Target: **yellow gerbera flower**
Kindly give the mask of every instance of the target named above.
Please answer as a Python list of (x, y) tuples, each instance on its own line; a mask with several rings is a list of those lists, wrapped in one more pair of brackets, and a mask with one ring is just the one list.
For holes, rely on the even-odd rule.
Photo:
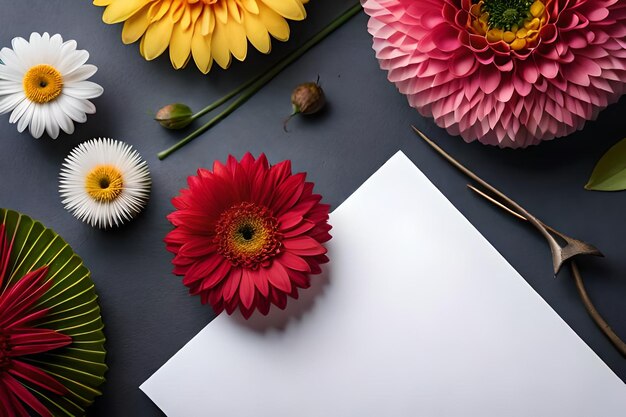
[(124, 22), (122, 37), (124, 43), (129, 44), (141, 39), (140, 51), (145, 60), (152, 60), (159, 56), (169, 47), (172, 65), (177, 69), (183, 68), (192, 56), (198, 68), (204, 73), (208, 73), (214, 60), (223, 69), (229, 68), (232, 56), (241, 61), (246, 58), (248, 39), (255, 48), (264, 53), (269, 53), (271, 48), (270, 35), (281, 41), (286, 41), (289, 37), (289, 26), (285, 19), (302, 20), (307, 16), (304, 6), (310, 0), (93, 0), (95, 6), (106, 6), (103, 16), (103, 21), (108, 24)]

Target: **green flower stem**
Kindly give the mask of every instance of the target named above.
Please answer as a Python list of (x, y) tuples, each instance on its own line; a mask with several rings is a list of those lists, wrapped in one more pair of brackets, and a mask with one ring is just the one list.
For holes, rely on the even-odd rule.
[(192, 133), (168, 149), (158, 153), (158, 159), (163, 160), (202, 134), (228, 116), (249, 99), (284, 69), (299, 58), (305, 53), (335, 30), (341, 26), (362, 10), (360, 2), (353, 6), (333, 21), (320, 32), (297, 49), (264, 74), (246, 83), (237, 89), (200, 111), (198, 114), (205, 114), (219, 106), (238, 94), (242, 95), (215, 117)]
[(219, 107), (234, 97), (238, 95), (248, 88), (263, 76), (259, 76), (254, 78), (243, 84), (234, 90), (219, 99), (215, 101), (192, 116), (190, 120), (195, 120), (205, 115), (210, 112)]

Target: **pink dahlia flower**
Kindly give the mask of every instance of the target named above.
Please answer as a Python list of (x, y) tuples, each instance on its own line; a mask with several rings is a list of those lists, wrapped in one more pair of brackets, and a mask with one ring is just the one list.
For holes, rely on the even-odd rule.
[(570, 134), (582, 128), (587, 120), (595, 119), (601, 109), (617, 101), (626, 90), (626, 0), (361, 0), (370, 18), (368, 28), (374, 39), (373, 46), (382, 68), (388, 70), (388, 77), (422, 115), (434, 118), (435, 122), (453, 135), (460, 135), (468, 142), (478, 139), (482, 143), (507, 147), (522, 147)]
[(184, 189), (172, 201), (177, 210), (167, 217), (176, 228), (165, 237), (168, 250), (176, 255), (173, 261), (175, 274), (184, 276), (183, 281), (193, 295), (200, 295), (202, 303), (209, 303), (218, 314), (224, 310), (230, 315), (238, 308), (246, 319), (256, 310), (266, 315), (272, 304), (284, 310), (288, 297), (298, 298), (298, 288), (308, 288), (310, 284), (309, 274), (318, 274), (322, 271), (319, 265), (328, 262), (323, 244), (330, 239), (329, 206), (320, 202), (321, 196), (313, 193), (314, 184), (305, 180), (305, 173), (292, 174), (290, 160), (271, 166), (263, 153), (257, 160), (248, 152), (240, 162), (230, 155), (225, 165), (216, 160), (212, 172), (199, 168), (197, 176), (188, 177), (189, 189)]

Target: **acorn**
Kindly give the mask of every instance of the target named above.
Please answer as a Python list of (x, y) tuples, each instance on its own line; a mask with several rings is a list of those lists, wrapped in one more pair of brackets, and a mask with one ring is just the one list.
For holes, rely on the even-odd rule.
[(316, 113), (323, 109), (326, 103), (325, 95), (323, 90), (319, 84), (319, 79), (315, 82), (309, 82), (298, 85), (293, 91), (291, 96), (291, 100), (293, 112), (284, 122), (284, 130), (287, 131), (287, 124), (291, 118), (299, 114), (308, 115)]
[(187, 126), (194, 120), (192, 111), (190, 107), (184, 104), (178, 103), (170, 104), (162, 108), (156, 113), (155, 120), (159, 122), (164, 128), (177, 130), (185, 128)]

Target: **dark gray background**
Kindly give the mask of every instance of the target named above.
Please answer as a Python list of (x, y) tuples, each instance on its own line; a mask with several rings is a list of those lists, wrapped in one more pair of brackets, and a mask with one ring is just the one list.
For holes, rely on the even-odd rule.
[[(608, 258), (582, 260), (581, 265), (591, 296), (619, 335), (626, 337), (626, 260), (625, 221), (626, 193), (598, 193), (582, 189), (597, 159), (614, 143), (625, 136), (626, 99), (604, 111), (597, 122), (589, 123), (583, 132), (526, 150), (500, 150), (452, 137), (412, 110), (378, 67), (366, 28), (367, 18), (362, 13), (291, 66), (236, 112), (208, 133), (163, 162), (157, 160), (156, 153), (172, 144), (182, 134), (164, 130), (150, 118), (160, 106), (181, 100), (197, 110), (267, 68), (352, 4), (353, 0), (311, 0), (308, 20), (291, 24), (293, 36), (287, 44), (274, 42), (274, 51), (268, 57), (253, 51), (245, 63), (236, 62), (227, 72), (216, 67), (205, 77), (192, 65), (182, 72), (171, 69), (168, 56), (147, 63), (139, 54), (137, 45), (123, 46), (120, 37), (122, 25), (110, 26), (101, 23), (102, 9), (84, 0), (0, 0), (0, 45), (7, 47), (14, 36), (27, 37), (32, 31), (60, 33), (91, 53), (89, 62), (100, 67), (93, 79), (104, 87), (106, 93), (95, 101), (98, 111), (71, 136), (62, 135), (55, 141), (45, 137), (37, 141), (27, 134), (18, 134), (6, 115), (0, 117), (0, 206), (25, 212), (61, 234), (83, 258), (97, 286), (104, 320), (110, 369), (103, 393), (87, 414), (91, 416), (158, 416), (163, 415), (137, 387), (214, 317), (210, 309), (188, 294), (180, 279), (171, 274), (170, 256), (161, 240), (171, 228), (165, 217), (172, 209), (169, 201), (198, 167), (209, 167), (215, 159), (224, 160), (230, 152), (240, 158), (245, 151), (265, 152), (273, 163), (290, 158), (296, 171), (307, 171), (317, 190), (335, 208), (399, 149), (403, 150), (561, 316), (622, 379), (626, 381), (626, 360), (619, 355), (587, 316), (567, 270), (553, 278), (548, 248), (538, 233), (475, 197), (465, 187), (467, 180), (415, 137), (408, 125), (416, 124), (456, 157), (549, 224), (571, 235), (595, 243)], [(113, 137), (133, 144), (149, 162), (154, 183), (150, 206), (137, 220), (118, 230), (100, 231), (79, 222), (63, 209), (57, 192), (57, 177), (62, 160), (76, 144), (94, 137)], [(282, 119), (290, 113), (289, 92), (299, 83), (319, 77), (329, 99), (328, 111), (316, 118), (292, 120), (289, 134), (282, 131)], [(219, 380), (219, 376), (207, 375), (207, 383)]]

